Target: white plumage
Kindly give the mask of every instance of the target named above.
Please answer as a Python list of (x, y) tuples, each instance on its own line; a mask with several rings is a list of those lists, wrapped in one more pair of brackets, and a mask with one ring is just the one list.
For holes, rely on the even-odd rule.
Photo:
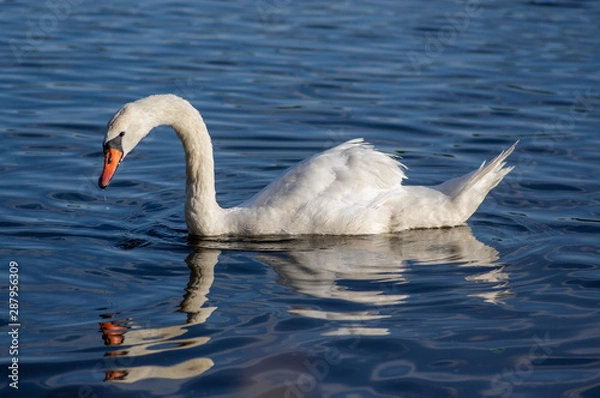
[(514, 149), (516, 143), (497, 157), (488, 165), (483, 164), (477, 171), (433, 187), (415, 186), (403, 186), (404, 166), (391, 157), (377, 151), (361, 139), (354, 139), (300, 162), (247, 201), (236, 207), (224, 209), (217, 204), (214, 183), (214, 168), (212, 146), (207, 129), (198, 111), (188, 102), (176, 96), (167, 94), (147, 97), (126, 105), (109, 122), (104, 145), (105, 153), (105, 167), (98, 184), (103, 188), (107, 186), (121, 160), (157, 125), (170, 125), (182, 140), (186, 156), (186, 223), (191, 234), (204, 236), (227, 235), (282, 235), (315, 234), (346, 235), (391, 233), (412, 228), (430, 228), (461, 225), (470, 217), (491, 189), (495, 187), (513, 167), (504, 167), (506, 159)]

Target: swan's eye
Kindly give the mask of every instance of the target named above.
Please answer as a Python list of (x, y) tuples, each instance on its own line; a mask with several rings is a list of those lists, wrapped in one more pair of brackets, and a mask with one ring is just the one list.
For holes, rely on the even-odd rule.
[(123, 152), (122, 143), (122, 138), (125, 134), (124, 130), (123, 132), (119, 133), (119, 135), (109, 141), (105, 143), (105, 151), (109, 149), (109, 148), (113, 148), (117, 149), (122, 152)]

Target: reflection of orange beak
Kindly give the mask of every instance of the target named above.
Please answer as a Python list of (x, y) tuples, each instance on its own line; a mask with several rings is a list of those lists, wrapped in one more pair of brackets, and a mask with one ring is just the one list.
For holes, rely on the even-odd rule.
[(125, 370), (122, 371), (118, 370), (110, 370), (106, 372), (104, 381), (117, 380), (125, 380), (125, 379), (128, 374), (129, 373)]
[(102, 173), (99, 178), (98, 183), (99, 187), (103, 189), (108, 186), (115, 173), (118, 166), (123, 156), (123, 152), (115, 148), (108, 148), (105, 152), (104, 165)]
[(111, 321), (107, 322), (101, 322), (100, 327), (105, 345), (118, 345), (123, 344), (125, 335), (129, 328), (128, 327), (119, 325)]

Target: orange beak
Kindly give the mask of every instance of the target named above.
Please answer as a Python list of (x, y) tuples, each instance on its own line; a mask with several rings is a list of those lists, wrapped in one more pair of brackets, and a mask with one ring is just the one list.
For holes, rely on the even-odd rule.
[(99, 178), (98, 183), (99, 187), (103, 189), (107, 187), (112, 179), (121, 160), (123, 156), (123, 152), (115, 148), (108, 148), (105, 152), (104, 165), (102, 173)]

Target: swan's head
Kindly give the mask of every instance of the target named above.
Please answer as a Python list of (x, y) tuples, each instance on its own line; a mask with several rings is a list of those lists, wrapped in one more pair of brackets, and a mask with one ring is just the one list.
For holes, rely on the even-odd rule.
[(106, 188), (113, 177), (119, 164), (136, 145), (155, 127), (162, 125), (169, 125), (177, 131), (183, 129), (190, 128), (190, 124), (201, 125), (204, 130), (206, 129), (200, 115), (190, 103), (183, 99), (172, 94), (160, 94), (146, 97), (125, 105), (114, 115), (108, 124), (104, 144), (104, 168), (98, 182), (100, 188)]
[(104, 165), (102, 173), (98, 181), (99, 187), (103, 189), (108, 186), (116, 171), (120, 163), (126, 156), (149, 132), (155, 126), (153, 114), (150, 112), (146, 103), (141, 100), (124, 105), (116, 114), (115, 114), (108, 124), (103, 147), (104, 153)]

